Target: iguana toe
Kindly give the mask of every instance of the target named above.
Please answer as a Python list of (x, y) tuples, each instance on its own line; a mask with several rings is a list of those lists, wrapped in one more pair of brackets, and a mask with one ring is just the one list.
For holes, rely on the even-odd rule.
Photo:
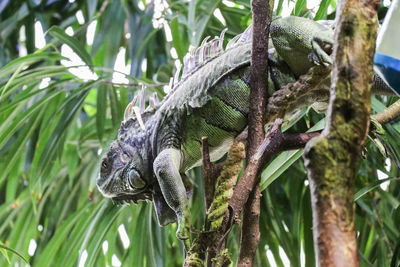
[(176, 233), (177, 238), (183, 241), (185, 248), (186, 251), (190, 251), (189, 250), (191, 246), (190, 237), (189, 228), (184, 224), (179, 224), (178, 229)]
[(184, 240), (189, 239), (189, 234), (186, 228), (184, 227), (179, 227), (176, 233), (177, 238), (181, 240)]
[(320, 65), (328, 66), (332, 64), (332, 60), (330, 56), (332, 52), (333, 46), (333, 40), (330, 32), (323, 32), (325, 31), (321, 32), (313, 38), (312, 43), (313, 52), (314, 56), (319, 60), (317, 60)]

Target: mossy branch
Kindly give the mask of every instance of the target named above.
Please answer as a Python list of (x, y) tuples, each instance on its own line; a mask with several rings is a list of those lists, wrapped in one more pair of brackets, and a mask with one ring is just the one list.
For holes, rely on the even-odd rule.
[(221, 225), (224, 216), (228, 208), (228, 203), (231, 198), (233, 191), (233, 186), (236, 184), (238, 176), (242, 167), (242, 161), (245, 156), (245, 149), (244, 144), (235, 140), (233, 145), (228, 153), (228, 157), (220, 174), (217, 180), (216, 190), (214, 196), (213, 201), (207, 213), (210, 224), (209, 231), (216, 231)]
[[(211, 264), (215, 257), (227, 259), (227, 251), (224, 252), (223, 257), (218, 254), (221, 249), (221, 240), (215, 238), (221, 235), (225, 230), (223, 222), (224, 217), (228, 209), (228, 202), (231, 197), (233, 191), (233, 187), (236, 183), (241, 169), (242, 169), (242, 162), (245, 156), (245, 148), (243, 143), (236, 140), (235, 141), (229, 150), (227, 159), (224, 163), (219, 175), (215, 170), (215, 165), (209, 161), (207, 137), (203, 138), (203, 139), (203, 162), (206, 161), (206, 163), (203, 167), (203, 173), (209, 176), (211, 180), (216, 180), (215, 192), (207, 212), (207, 216), (204, 228), (206, 229), (200, 234), (199, 238), (194, 241), (193, 245), (186, 258), (184, 266), (204, 266), (203, 262), (205, 258), (206, 251), (208, 250), (207, 265), (211, 265)], [(210, 187), (214, 188), (214, 185), (207, 184), (206, 187)], [(213, 175), (218, 175), (218, 178), (210, 177)], [(221, 259), (215, 260), (221, 263)], [(207, 192), (205, 197), (207, 198)]]
[(312, 202), (314, 242), (318, 266), (358, 266), (358, 260), (355, 227), (354, 200), (354, 180), (361, 151), (368, 133), (373, 72), (372, 68), (377, 24), (377, 15), (376, 10), (379, 1), (369, 1), (343, 0), (338, 7), (339, 18), (335, 35), (333, 55), (334, 59), (332, 79), (331, 96), (328, 109), (327, 125), (321, 136), (311, 140), (306, 146), (304, 154), (305, 165), (309, 176)]

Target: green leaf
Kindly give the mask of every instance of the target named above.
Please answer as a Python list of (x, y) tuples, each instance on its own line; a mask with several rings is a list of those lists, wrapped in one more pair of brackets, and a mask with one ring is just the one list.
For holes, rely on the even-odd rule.
[(323, 18), (326, 14), (328, 8), (331, 3), (332, 0), (322, 0), (320, 4), (319, 8), (314, 18), (314, 20), (319, 20)]
[(85, 213), (89, 211), (90, 206), (85, 206), (77, 211), (69, 217), (57, 231), (52, 238), (40, 256), (38, 260), (37, 266), (47, 266), (51, 264), (57, 252), (65, 241), (67, 236), (70, 231)]
[[(104, 214), (96, 228), (95, 232), (92, 236), (92, 238), (87, 249), (88, 253), (88, 258), (85, 266), (97, 266), (95, 265), (101, 246), (105, 236), (108, 232), (120, 213), (122, 212), (124, 208), (119, 208), (111, 206), (113, 205), (108, 205), (108, 209)], [(112, 201), (108, 201), (109, 204)]]
[(29, 9), (27, 3), (23, 3), (20, 7), (17, 12), (16, 12), (6, 19), (2, 19), (1, 23), (0, 24), (0, 37), (2, 40), (6, 40), (15, 30), (16, 27), (20, 20), (21, 20), (26, 17), (29, 13)]
[(98, 86), (96, 105), (97, 103), (96, 122), (97, 132), (98, 138), (101, 144), (102, 140), (104, 131), (104, 127), (106, 118), (107, 104), (107, 92), (108, 86), (105, 84), (100, 84), (99, 88)]
[(47, 95), (28, 109), (25, 112), (21, 113), (22, 105), (18, 106), (10, 116), (4, 121), (0, 127), (0, 134), (0, 148), (4, 145), (12, 138), (14, 133), (22, 127), (31, 118), (35, 115), (37, 111), (38, 111), (56, 96), (62, 93), (61, 91), (56, 91)]
[(98, 0), (88, 0), (90, 1), (85, 1), (87, 6), (88, 14), (88, 18), (90, 21), (93, 17), (96, 10), (96, 8), (98, 4)]
[(261, 178), (261, 191), (265, 190), (270, 184), (274, 181), (285, 171), (298, 159), (300, 158), (304, 151), (300, 150), (296, 150), (294, 151), (286, 151), (279, 154), (267, 167), (262, 173)]
[[(213, 16), (213, 13), (218, 6), (222, 0), (209, 0), (207, 1), (190, 1), (189, 4), (188, 25), (189, 33), (189, 38), (191, 44), (196, 47), (199, 46), (202, 37), (211, 17)], [(203, 5), (200, 14), (195, 14), (199, 9), (196, 8), (196, 5), (200, 3)]]
[(66, 58), (55, 52), (39, 52), (41, 53), (36, 53), (21, 57), (14, 60), (9, 63), (0, 70), (0, 80), (16, 71), (17, 70), (19, 66), (23, 64), (27, 66), (43, 60), (50, 60), (54, 61), (59, 60), (66, 59)]
[(121, 106), (117, 96), (116, 91), (111, 85), (107, 85), (108, 91), (110, 98), (111, 113), (112, 117), (112, 122), (114, 126), (115, 126), (119, 125), (122, 119), (122, 113), (123, 107)]
[(187, 47), (183, 46), (185, 45), (181, 37), (181, 33), (178, 20), (178, 17), (175, 17), (175, 18), (171, 20), (170, 25), (172, 36), (172, 42), (175, 49), (181, 62), (183, 62), (183, 58), (185, 55), (187, 51)]
[(284, 0), (279, 0), (277, 7), (276, 14), (276, 16), (279, 16), (282, 12), (283, 4)]
[(8, 158), (7, 159), (7, 165), (0, 175), (0, 185), (7, 176), (13, 167), (14, 168), (19, 158), (23, 155), (23, 151), (28, 140), (30, 136), (37, 126), (40, 121), (40, 119), (43, 114), (45, 110), (43, 109), (38, 111), (33, 115), (36, 115), (34, 119), (29, 121), (29, 122), (24, 129), (23, 132), (17, 140), (14, 145)]
[(377, 113), (382, 112), (385, 108), (386, 110), (386, 106), (380, 101), (375, 97), (377, 96), (372, 96), (371, 101), (371, 105), (373, 110)]
[(70, 46), (73, 51), (90, 67), (94, 66), (93, 65), (92, 60), (90, 56), (87, 52), (82, 44), (76, 39), (66, 34), (64, 30), (57, 26), (52, 26), (48, 31), (49, 34), (56, 38), (61, 42)]
[(305, 197), (303, 199), (303, 221), (304, 219), (303, 228), (304, 251), (305, 257), (305, 266), (315, 266), (315, 256), (313, 238), (313, 230), (312, 213), (311, 204), (310, 187), (308, 186), (305, 193)]
[(378, 180), (359, 190), (354, 196), (354, 200), (356, 201), (369, 192), (380, 186), (382, 183), (393, 180), (399, 180), (400, 178), (394, 177), (390, 177), (392, 178), (381, 179), (383, 180)]
[[(18, 256), (22, 259), (27, 263), (29, 264), (29, 261), (28, 263), (27, 259), (24, 258), (22, 254), (21, 254), (17, 251), (9, 247), (4, 245), (0, 242), (0, 248), (3, 249), (7, 250), (13, 253)], [(5, 256), (7, 257), (6, 254)]]
[(295, 7), (293, 11), (293, 15), (298, 16), (300, 15), (302, 11), (306, 8), (307, 1), (305, 0), (297, 0), (296, 3)]
[[(90, 85), (87, 85), (73, 97), (68, 100), (65, 104), (65, 109), (63, 110), (63, 114), (59, 122), (45, 148), (40, 158), (38, 165), (41, 170), (43, 170), (40, 175), (46, 174), (52, 168), (52, 164), (49, 164), (49, 162), (54, 161), (56, 153), (59, 148), (64, 148), (59, 144), (63, 142), (63, 137), (65, 137), (66, 131), (76, 113), (80, 108), (88, 92)], [(94, 84), (93, 82), (88, 84)]]

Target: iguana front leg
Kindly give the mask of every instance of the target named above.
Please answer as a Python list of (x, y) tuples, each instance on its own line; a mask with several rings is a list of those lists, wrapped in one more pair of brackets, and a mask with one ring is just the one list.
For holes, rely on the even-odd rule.
[(186, 250), (189, 250), (190, 246), (190, 236), (189, 232), (190, 222), (190, 212), (188, 208), (188, 202), (186, 194), (186, 190), (179, 171), (182, 160), (182, 155), (180, 150), (173, 148), (162, 150), (154, 161), (153, 166), (154, 172), (157, 178), (163, 195), (168, 205), (173, 209), (177, 216), (178, 224), (178, 229), (176, 234), (178, 238), (184, 241)]
[(328, 65), (333, 64), (330, 55), (333, 45), (333, 30), (326, 27), (314, 21), (299, 17), (287, 17), (274, 20), (271, 24), (270, 31), (271, 38), (275, 48), (279, 55), (288, 64), (290, 68), (297, 77), (306, 73), (314, 64)]
[[(327, 66), (332, 64), (332, 60), (330, 56), (334, 40), (333, 41), (334, 32), (332, 27), (327, 27), (315, 21), (304, 18), (291, 16), (274, 20), (271, 24), (270, 31), (271, 38), (275, 48), (279, 55), (288, 65), (293, 73), (298, 77), (306, 73), (310, 68), (316, 64)], [(374, 72), (374, 79), (372, 91), (375, 93), (387, 95), (394, 95), (389, 86)]]

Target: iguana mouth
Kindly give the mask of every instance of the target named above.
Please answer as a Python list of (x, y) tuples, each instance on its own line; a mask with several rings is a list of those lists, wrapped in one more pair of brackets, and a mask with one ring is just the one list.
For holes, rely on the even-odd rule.
[(136, 204), (140, 201), (152, 200), (152, 193), (148, 191), (144, 192), (132, 195), (128, 194), (120, 195), (116, 197), (112, 197), (112, 201), (117, 205), (121, 205), (133, 203)]

